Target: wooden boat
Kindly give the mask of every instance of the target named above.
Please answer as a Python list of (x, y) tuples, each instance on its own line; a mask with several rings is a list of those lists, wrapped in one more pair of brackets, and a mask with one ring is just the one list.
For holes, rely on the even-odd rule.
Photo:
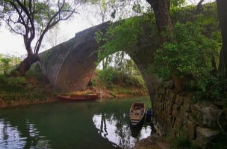
[(56, 97), (62, 100), (71, 101), (85, 101), (96, 100), (98, 97), (98, 95), (92, 94), (88, 95), (68, 95), (66, 96), (60, 95)]
[(145, 115), (145, 104), (141, 102), (136, 102), (134, 103), (133, 103), (130, 109), (129, 115), (131, 124), (133, 125), (131, 126), (135, 126), (137, 125), (141, 122), (142, 122), (143, 119)]

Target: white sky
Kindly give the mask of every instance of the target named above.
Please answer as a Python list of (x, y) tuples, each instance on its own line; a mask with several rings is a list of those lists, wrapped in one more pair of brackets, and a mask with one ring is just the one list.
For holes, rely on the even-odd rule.
[[(25, 50), (22, 36), (16, 34), (10, 33), (4, 24), (2, 24), (2, 26), (0, 28), (0, 54), (3, 54), (12, 56), (16, 56), (18, 57), (26, 54), (26, 50)], [(65, 37), (64, 36), (64, 40), (67, 40), (75, 36), (75, 32), (76, 33), (92, 26), (93, 25), (95, 25), (100, 24), (94, 20), (97, 18), (93, 18), (87, 19), (86, 18), (82, 19), (82, 17), (76, 16), (73, 19), (63, 22), (60, 23), (60, 32), (63, 32)], [(199, 0), (186, 0), (191, 4), (197, 4)], [(205, 2), (210, 2), (215, 0), (205, 0)], [(40, 50), (40, 52), (45, 49), (49, 49), (47, 47), (45, 48)]]

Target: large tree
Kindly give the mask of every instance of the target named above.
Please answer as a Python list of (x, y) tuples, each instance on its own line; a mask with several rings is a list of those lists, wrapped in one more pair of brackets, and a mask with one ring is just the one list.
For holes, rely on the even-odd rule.
[(75, 7), (78, 3), (66, 1), (67, 0), (8, 0), (2, 0), (0, 9), (2, 10), (3, 14), (3, 19), (7, 24), (10, 30), (14, 33), (19, 34), (23, 36), (25, 48), (27, 52), (27, 56), (20, 64), (17, 69), (20, 75), (25, 75), (26, 71), (30, 69), (31, 65), (35, 62), (40, 60), (38, 55), (44, 36), (47, 32), (61, 21), (69, 19), (75, 12)]
[(219, 71), (225, 74), (225, 78), (227, 78), (227, 10), (226, 12), (227, 4), (227, 0), (217, 0), (217, 6), (219, 18), (220, 28), (221, 28), (222, 40), (222, 47), (220, 55), (220, 58)]

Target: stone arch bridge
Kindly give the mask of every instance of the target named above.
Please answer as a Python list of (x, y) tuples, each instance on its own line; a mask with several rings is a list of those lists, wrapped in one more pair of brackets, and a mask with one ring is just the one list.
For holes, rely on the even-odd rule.
[[(156, 76), (146, 72), (150, 64), (152, 64), (154, 52), (158, 45), (157, 39), (150, 36), (151, 30), (147, 29), (143, 35), (144, 36), (138, 37), (138, 41), (133, 50), (124, 50), (134, 61), (141, 73), (144, 79), (152, 101), (152, 106), (154, 110), (154, 125), (157, 132), (169, 134), (169, 136), (180, 136), (182, 135), (180, 130), (184, 129), (186, 133), (187, 138), (191, 140), (195, 144), (199, 146), (209, 145), (209, 142), (212, 137), (218, 134), (218, 130), (222, 128), (226, 131), (227, 110), (213, 105), (193, 104), (192, 102), (191, 96), (183, 95), (175, 92), (173, 83), (172, 81), (160, 83)], [(97, 50), (102, 44), (96, 42), (95, 37), (95, 32), (100, 31), (105, 32), (109, 25), (108, 22), (85, 30), (78, 33), (71, 39), (61, 44), (60, 44), (45, 52), (40, 54), (42, 71), (53, 85), (55, 92), (61, 93), (75, 91), (84, 89), (87, 85), (96, 67), (97, 57)], [(123, 51), (122, 49), (118, 49), (119, 51)]]
[[(98, 59), (97, 52), (98, 49), (102, 44), (96, 42), (95, 37), (95, 32), (100, 31), (105, 32), (108, 27), (110, 22), (107, 22), (102, 24), (89, 28), (76, 34), (73, 38), (46, 51), (40, 54), (41, 60), (42, 72), (46, 75), (49, 80), (54, 86), (54, 90), (59, 93), (69, 92), (76, 91), (84, 89), (87, 85), (93, 74), (96, 67), (95, 63)], [(158, 79), (153, 75), (147, 73), (146, 69), (153, 60), (153, 49), (152, 39), (148, 36), (144, 36), (139, 38), (138, 43), (134, 48), (133, 52), (129, 50), (125, 51), (134, 61), (141, 73), (145, 82), (151, 98), (154, 98), (155, 87), (158, 83)], [(119, 51), (123, 51), (120, 48)]]

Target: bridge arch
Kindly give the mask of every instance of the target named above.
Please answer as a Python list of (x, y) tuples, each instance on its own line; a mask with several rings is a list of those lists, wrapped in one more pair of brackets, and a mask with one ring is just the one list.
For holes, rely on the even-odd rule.
[[(41, 54), (41, 63), (43, 73), (47, 76), (50, 81), (54, 86), (54, 90), (59, 93), (70, 92), (84, 89), (87, 85), (93, 74), (96, 67), (95, 63), (98, 59), (97, 50), (103, 43), (97, 43), (95, 39), (95, 33), (100, 30), (101, 31), (105, 31), (108, 27), (108, 22), (107, 22), (91, 28), (90, 28), (76, 34), (75, 37), (66, 42), (59, 45)], [(156, 88), (159, 82), (158, 78), (154, 75), (148, 74), (146, 70), (146, 66), (147, 60), (151, 60), (149, 63), (152, 61), (153, 50), (152, 49), (152, 43), (149, 42), (150, 38), (146, 38), (146, 40), (142, 39), (140, 40), (144, 41), (138, 45), (133, 52), (131, 51), (125, 51), (132, 59), (134, 61), (142, 75), (145, 82), (150, 96), (152, 100), (155, 94)], [(141, 56), (142, 54), (147, 56), (148, 57)]]

